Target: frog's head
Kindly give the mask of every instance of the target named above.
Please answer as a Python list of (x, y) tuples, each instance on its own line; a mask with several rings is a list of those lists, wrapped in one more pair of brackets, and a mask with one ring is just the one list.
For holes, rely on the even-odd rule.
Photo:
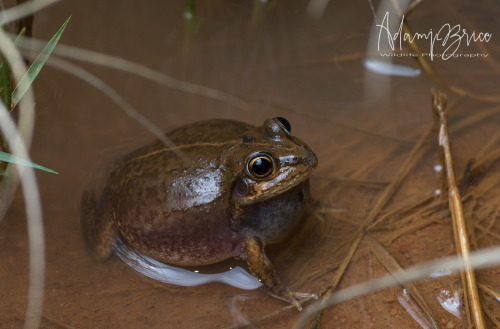
[(265, 121), (263, 125), (257, 129), (255, 135), (243, 137), (240, 152), (241, 156), (239, 162), (240, 170), (233, 183), (232, 199), (236, 207), (244, 207), (262, 202), (284, 193), (306, 180), (311, 175), (317, 164), (316, 154), (301, 140), (291, 135), (291, 125), (285, 118), (277, 117)]

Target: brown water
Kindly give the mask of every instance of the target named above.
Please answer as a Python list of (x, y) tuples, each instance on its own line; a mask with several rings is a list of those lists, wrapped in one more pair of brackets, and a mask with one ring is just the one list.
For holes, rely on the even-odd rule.
[[(426, 71), (418, 77), (391, 77), (367, 72), (363, 65), (370, 31), (375, 26), (369, 2), (331, 1), (319, 20), (308, 17), (305, 1), (245, 1), (197, 1), (194, 28), (185, 25), (183, 1), (84, 1), (65, 1), (41, 12), (35, 17), (34, 36), (48, 40), (70, 14), (72, 18), (61, 42), (134, 61), (175, 78), (217, 89), (240, 99), (249, 106), (242, 108), (217, 100), (171, 89), (130, 74), (88, 64), (82, 65), (110, 85), (145, 116), (165, 132), (186, 123), (215, 117), (236, 119), (259, 125), (268, 117), (284, 116), (292, 123), (294, 134), (307, 141), (319, 157), (319, 165), (311, 180), (314, 203), (299, 233), (290, 240), (270, 249), (269, 255), (283, 281), (295, 290), (319, 293), (329, 286), (352, 245), (356, 233), (388, 184), (396, 179), (417, 141), (433, 125), (429, 89), (439, 87), (448, 94), (450, 127), (457, 177), (462, 177), (466, 165), (498, 133), (500, 125), (499, 102), (500, 68), (499, 9), (493, 1), (424, 1), (409, 17), (410, 27), (417, 32), (437, 31), (444, 24), (460, 24), (469, 31), (494, 33), (490, 42), (478, 42), (467, 47), (463, 41), (458, 54), (488, 54), (487, 58), (471, 57), (436, 59), (431, 63), (440, 79), (454, 86), (454, 91), (441, 85)], [(59, 175), (38, 173), (43, 205), (46, 236), (47, 278), (42, 328), (228, 328), (245, 318), (259, 328), (290, 328), (300, 313), (294, 309), (263, 320), (257, 320), (286, 306), (259, 290), (244, 291), (220, 284), (209, 284), (197, 287), (179, 287), (157, 283), (137, 274), (115, 257), (104, 263), (95, 263), (85, 248), (79, 225), (79, 199), (86, 187), (102, 180), (106, 168), (123, 154), (154, 139), (150, 133), (124, 113), (102, 93), (73, 76), (47, 68), (36, 82), (37, 120), (32, 154), (34, 161), (57, 171)], [(442, 183), (433, 166), (440, 162), (435, 132), (424, 142), (418, 157), (369, 232), (404, 267), (455, 254), (453, 230), (446, 201), (432, 196)], [(19, 192), (4, 221), (0, 223), (0, 328), (19, 328), (23, 324), (27, 302), (29, 263), (24, 205)], [(358, 298), (327, 309), (320, 322), (320, 328), (421, 328), (398, 299), (404, 295), (401, 285), (391, 289)], [(484, 154), (494, 157), (476, 173), (464, 199), (464, 209), (470, 225), (472, 248), (499, 245), (500, 230), (498, 201), (500, 170), (495, 154), (500, 142), (495, 139)], [(439, 328), (468, 328), (460, 277), (453, 275), (416, 284)], [(339, 283), (341, 289), (388, 273), (364, 237)], [(500, 268), (478, 271), (478, 281), (500, 292)], [(499, 322), (500, 304), (480, 289), (484, 308)], [(456, 316), (444, 309), (439, 301), (456, 294), (461, 302)], [(398, 64), (418, 69), (418, 62), (408, 57), (394, 61)], [(416, 43), (428, 52), (430, 41), (420, 40)], [(226, 270), (228, 262), (207, 270)], [(488, 328), (496, 327), (490, 318), (486, 318)]]

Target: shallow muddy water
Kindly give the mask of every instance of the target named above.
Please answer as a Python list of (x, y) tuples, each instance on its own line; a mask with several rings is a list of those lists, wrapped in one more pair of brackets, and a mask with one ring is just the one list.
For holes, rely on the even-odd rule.
[[(348, 287), (389, 273), (379, 253), (375, 252), (373, 240), (381, 244), (403, 268), (454, 254), (456, 249), (446, 195), (439, 197), (434, 192), (442, 188), (443, 177), (434, 169), (439, 162), (437, 131), (432, 131), (417, 150), (417, 143), (433, 124), (430, 90), (437, 87), (448, 95), (449, 122), (456, 177), (460, 180), (471, 158), (482, 164), (469, 181), (463, 200), (472, 249), (500, 245), (499, 193), (500, 165), (498, 158), (500, 122), (500, 47), (498, 3), (490, 1), (422, 1), (407, 18), (412, 31), (424, 34), (458, 24), (471, 37), (473, 32), (493, 33), (491, 39), (468, 43), (463, 37), (455, 51), (434, 43), (434, 60), (430, 60), (431, 42), (427, 39), (414, 40), (433, 69), (420, 67), (409, 44), (395, 40), (394, 65), (380, 63), (386, 50), (376, 48), (379, 40), (387, 50), (389, 32), (394, 36), (400, 23), (389, 31), (379, 28), (386, 12), (378, 1), (331, 1), (316, 19), (308, 13), (308, 1), (196, 1), (193, 20), (186, 20), (186, 2), (111, 0), (62, 1), (35, 14), (34, 36), (47, 41), (70, 15), (71, 19), (60, 43), (128, 59), (171, 77), (222, 92), (213, 97), (168, 87), (128, 73), (88, 63), (74, 62), (100, 78), (163, 132), (187, 123), (212, 118), (229, 118), (260, 125), (268, 118), (282, 116), (291, 122), (294, 134), (308, 143), (318, 156), (319, 164), (311, 179), (313, 202), (299, 230), (288, 240), (268, 248), (268, 254), (282, 280), (294, 290), (320, 293), (331, 285), (362, 229), (363, 235), (336, 289)], [(74, 76), (46, 67), (35, 84), (37, 107), (32, 154), (34, 161), (59, 172), (59, 176), (38, 172), (43, 209), (46, 243), (46, 287), (41, 328), (232, 328), (248, 323), (257, 328), (291, 328), (301, 312), (290, 308), (273, 315), (288, 305), (259, 290), (246, 291), (215, 283), (190, 288), (161, 284), (136, 273), (116, 257), (97, 264), (86, 250), (79, 223), (79, 203), (83, 190), (101, 185), (109, 167), (122, 156), (156, 138), (97, 89)], [(29, 260), (24, 203), (19, 191), (0, 227), (0, 328), (20, 328), (24, 322), (28, 294)], [(322, 315), (317, 328), (431, 328), (401, 285), (329, 307)], [(460, 275), (446, 275), (434, 280), (428, 279), (415, 284), (438, 328), (470, 328)], [(401, 169), (412, 153), (416, 157), (383, 210), (369, 222), (365, 221), (386, 188), (402, 174)], [(488, 329), (500, 322), (500, 304), (483, 288), (479, 289)], [(493, 268), (476, 272), (478, 282), (500, 293), (500, 268)], [(200, 269), (204, 272), (224, 271), (235, 265), (246, 266), (242, 261), (232, 260)], [(441, 57), (444, 52), (452, 56), (446, 60)]]

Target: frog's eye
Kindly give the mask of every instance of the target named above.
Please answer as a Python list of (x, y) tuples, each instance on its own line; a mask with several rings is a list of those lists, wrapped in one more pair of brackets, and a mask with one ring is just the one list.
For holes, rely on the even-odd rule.
[(276, 117), (272, 119), (288, 134), (291, 134), (291, 125), (288, 120), (282, 117)]
[(265, 153), (255, 153), (248, 159), (246, 167), (247, 173), (254, 178), (260, 179), (266, 177), (270, 175), (274, 172), (274, 160), (269, 154)]

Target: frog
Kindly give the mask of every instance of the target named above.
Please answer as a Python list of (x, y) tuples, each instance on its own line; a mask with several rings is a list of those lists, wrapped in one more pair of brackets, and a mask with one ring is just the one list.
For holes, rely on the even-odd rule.
[(291, 233), (301, 220), (311, 199), (309, 178), (317, 165), (317, 156), (306, 143), (291, 134), (291, 124), (284, 117), (267, 118), (261, 126), (228, 119), (213, 119), (186, 124), (165, 135), (175, 145), (171, 148), (158, 140), (125, 156), (110, 172), (100, 197), (92, 189), (83, 193), (81, 203), (81, 223), (84, 239), (93, 257), (100, 262), (109, 258), (118, 239), (123, 239), (140, 253), (166, 264), (189, 267), (213, 264), (233, 257), (246, 261), (250, 273), (260, 281), (264, 290), (271, 296), (290, 303), (301, 311), (301, 301), (317, 297), (313, 294), (291, 291), (280, 279), (265, 252), (265, 246), (281, 241)]

